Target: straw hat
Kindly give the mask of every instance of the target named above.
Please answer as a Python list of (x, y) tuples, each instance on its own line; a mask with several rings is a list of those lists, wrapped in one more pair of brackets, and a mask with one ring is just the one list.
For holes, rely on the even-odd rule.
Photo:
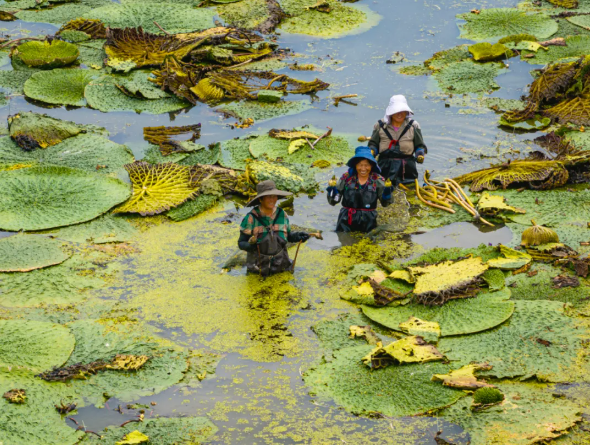
[(251, 207), (259, 205), (260, 201), (259, 199), (264, 196), (275, 195), (281, 197), (286, 197), (292, 195), (292, 193), (280, 190), (277, 189), (274, 181), (270, 180), (259, 182), (256, 187), (257, 195), (255, 198), (248, 202), (246, 206)]

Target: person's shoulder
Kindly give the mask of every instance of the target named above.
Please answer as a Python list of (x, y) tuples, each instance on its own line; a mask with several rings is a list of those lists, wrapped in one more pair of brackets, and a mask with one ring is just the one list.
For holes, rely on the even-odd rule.
[(373, 180), (379, 183), (384, 183), (385, 181), (384, 177), (377, 173), (373, 172), (371, 175)]
[(351, 174), (347, 171), (343, 173), (340, 179), (341, 180), (346, 182), (347, 180), (351, 178)]
[(253, 209), (246, 214), (242, 220), (241, 225), (243, 228), (247, 227), (253, 224), (254, 222), (254, 218), (252, 214), (254, 211), (254, 209)]
[(422, 130), (421, 129), (421, 127), (418, 121), (414, 120), (413, 119), (412, 126), (416, 129)]
[(375, 131), (379, 129), (380, 127), (380, 121), (382, 120), (377, 121), (374, 125), (374, 129)]

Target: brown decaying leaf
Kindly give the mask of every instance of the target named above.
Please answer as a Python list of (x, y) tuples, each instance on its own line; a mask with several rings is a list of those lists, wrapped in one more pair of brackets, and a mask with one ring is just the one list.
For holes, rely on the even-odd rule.
[(553, 284), (552, 288), (556, 289), (560, 288), (569, 287), (579, 287), (580, 283), (577, 277), (563, 275), (559, 275), (553, 278), (552, 277)]
[(187, 151), (178, 143), (180, 142), (170, 137), (187, 133), (191, 133), (190, 138), (182, 141), (189, 141), (193, 142), (199, 138), (200, 138), (201, 124), (199, 124), (183, 126), (171, 126), (167, 127), (163, 126), (151, 127), (146, 127), (143, 129), (144, 139), (151, 143), (159, 146), (161, 154), (165, 156), (175, 153), (182, 153)]
[(92, 39), (106, 39), (106, 27), (100, 20), (88, 19), (77, 18), (77, 19), (72, 20), (61, 27), (59, 31), (55, 34), (59, 35), (63, 31), (70, 30), (83, 32), (91, 36)]
[(576, 275), (579, 276), (586, 278), (588, 276), (589, 272), (589, 264), (588, 259), (573, 259), (572, 262)]

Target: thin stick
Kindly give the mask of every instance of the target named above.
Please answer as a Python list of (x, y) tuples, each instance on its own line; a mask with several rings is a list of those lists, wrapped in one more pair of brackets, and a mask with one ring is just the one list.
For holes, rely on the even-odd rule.
[(1, 45), (0, 44), (0, 49), (22, 41), (28, 40), (41, 41), (45, 40), (45, 38), (27, 37), (22, 37), (24, 38), (20, 38), (12, 40), (11, 40)]
[(253, 59), (250, 59), (246, 61), (233, 66), (229, 67), (229, 69), (234, 69), (241, 66), (245, 65), (253, 61)]
[(172, 35), (166, 31), (155, 21), (153, 21), (154, 25), (156, 26), (163, 32), (167, 35)]
[(286, 76), (285, 74), (282, 74), (272, 79), (268, 84), (266, 88), (266, 89), (270, 89), (273, 83), (282, 78)]
[(311, 149), (315, 149), (314, 145), (309, 141), (307, 137), (304, 137), (304, 138), (310, 147)]
[(331, 135), (332, 131), (332, 128), (328, 127), (328, 131), (324, 134), (319, 137), (314, 141), (313, 145), (312, 145), (315, 150), (315, 145), (322, 139)]
[(337, 106), (341, 100), (348, 98), (355, 98), (359, 96), (356, 94), (346, 94), (348, 95), (344, 95), (336, 96), (332, 98), (334, 101), (334, 105)]
[(298, 244), (295, 257), (292, 266), (292, 271), (294, 274), (294, 270), (298, 255), (300, 247), (302, 243), (301, 240)]
[(129, 420), (121, 424), (120, 427), (124, 427), (127, 424), (133, 422), (143, 422), (139, 419), (132, 419), (130, 420)]

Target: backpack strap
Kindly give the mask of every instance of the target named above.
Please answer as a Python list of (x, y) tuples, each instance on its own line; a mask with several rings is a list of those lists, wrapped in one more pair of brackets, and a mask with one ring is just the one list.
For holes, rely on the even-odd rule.
[[(273, 221), (270, 225), (270, 229), (274, 226), (281, 215), (282, 212), (284, 212), (281, 207), (277, 207), (277, 212), (275, 217)], [(260, 223), (260, 225), (266, 228), (268, 228), (266, 226), (262, 221), (260, 217), (252, 209), (249, 214), (253, 216), (254, 219)]]

